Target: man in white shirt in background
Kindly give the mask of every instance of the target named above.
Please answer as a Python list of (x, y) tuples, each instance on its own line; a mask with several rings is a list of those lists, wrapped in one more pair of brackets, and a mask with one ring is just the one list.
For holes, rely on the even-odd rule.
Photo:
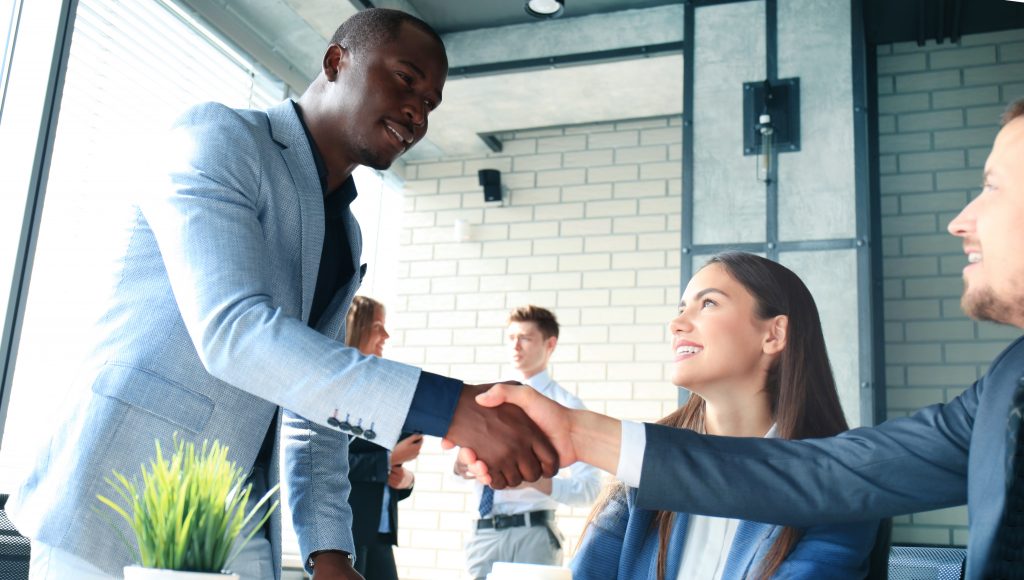
[[(485, 578), (495, 562), (507, 562), (558, 565), (562, 562), (564, 537), (555, 524), (555, 511), (559, 504), (582, 507), (595, 501), (601, 485), (599, 471), (587, 464), (575, 463), (552, 478), (545, 478), (513, 488), (496, 491), (479, 483), (475, 484), (479, 516), (474, 525), (474, 534), (466, 546), (467, 562), (470, 574), (477, 579)], [(580, 399), (557, 384), (548, 374), (547, 365), (557, 345), (559, 326), (553, 313), (541, 307), (529, 305), (514, 309), (509, 315), (506, 337), (512, 364), (520, 376), (516, 378), (542, 394), (566, 407), (585, 409)], [(453, 472), (467, 479), (474, 479), (466, 470), (466, 465), (456, 461)]]

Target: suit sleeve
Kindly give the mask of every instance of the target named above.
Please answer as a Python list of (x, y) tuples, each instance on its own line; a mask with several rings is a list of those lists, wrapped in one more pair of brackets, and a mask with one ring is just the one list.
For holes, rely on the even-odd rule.
[(348, 500), (352, 487), (348, 477), (349, 461), (347, 449), (348, 436), (334, 429), (320, 426), (286, 411), (283, 415), (282, 438), (284, 449), (285, 472), (288, 483), (288, 500), (303, 562), (306, 563), (313, 552), (325, 550), (340, 550), (354, 555), (355, 547), (352, 531), (353, 515)]
[(778, 579), (828, 578), (832, 580), (861, 580), (867, 575), (869, 564), (869, 557), (879, 525), (877, 521), (871, 522), (817, 526), (807, 529), (802, 537), (771, 578)]
[(630, 517), (630, 507), (627, 500), (627, 494), (619, 492), (613, 495), (606, 506), (593, 520), (585, 532), (578, 550), (572, 560), (570, 566), (574, 580), (607, 579), (616, 579)]
[(646, 443), (638, 500), (639, 507), (752, 520), (775, 524), (808, 527), (819, 524), (859, 521), (959, 505), (966, 502), (968, 451), (975, 416), (984, 378), (949, 403), (928, 407), (909, 417), (888, 421), (877, 427), (855, 429), (830, 438), (798, 441), (702, 436), (691, 431), (646, 424)]
[(298, 312), (288, 311), (275, 299), (272, 281), (282, 274), (268, 255), (263, 221), (268, 204), (262, 187), (268, 156), (282, 154), (280, 150), (268, 151), (268, 137), (259, 133), (268, 130), (243, 120), (237, 113), (220, 105), (203, 105), (191, 110), (176, 125), (163, 156), (170, 165), (159, 186), (140, 202), (142, 212), (157, 241), (178, 308), (201, 361), (209, 374), (242, 390), (279, 405), (326, 428), (334, 411), (373, 426), (377, 443), (389, 448), (396, 442), (419, 377), (420, 369), (362, 354), (309, 328)]

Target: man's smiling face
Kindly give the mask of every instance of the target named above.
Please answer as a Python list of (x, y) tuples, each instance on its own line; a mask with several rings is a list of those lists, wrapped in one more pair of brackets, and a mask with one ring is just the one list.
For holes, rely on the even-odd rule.
[(447, 74), (447, 60), (442, 46), (426, 32), (408, 24), (403, 24), (394, 40), (381, 43), (377, 46), (349, 49), (333, 44), (328, 50), (324, 65), (329, 87), (326, 99), (329, 109), (329, 139), (349, 158), (360, 164), (381, 170), (386, 169), (401, 155), (424, 137), (428, 129), (427, 119), (430, 112), (439, 105)]
[(950, 233), (961, 238), (968, 263), (963, 272), (965, 288), (961, 304), (965, 312), (973, 318), (994, 321), (1024, 327), (1024, 116), (1018, 116), (1003, 127), (997, 137), (985, 166), (984, 180), (981, 194), (968, 204), (947, 226)]

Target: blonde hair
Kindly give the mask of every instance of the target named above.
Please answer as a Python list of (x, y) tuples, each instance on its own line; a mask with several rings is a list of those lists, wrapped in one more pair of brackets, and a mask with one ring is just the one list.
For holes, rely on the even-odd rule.
[(347, 337), (345, 341), (346, 345), (358, 348), (368, 334), (378, 310), (385, 313), (385, 308), (383, 304), (371, 298), (364, 296), (354, 296), (347, 315), (346, 324)]

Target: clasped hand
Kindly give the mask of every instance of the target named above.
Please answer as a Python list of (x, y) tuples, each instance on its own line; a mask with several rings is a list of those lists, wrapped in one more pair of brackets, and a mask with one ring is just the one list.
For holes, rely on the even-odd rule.
[[(460, 401), (455, 413), (458, 418), (463, 405), (484, 417), (495, 418), (494, 412), (514, 423), (507, 426), (517, 433), (515, 437), (523, 436), (517, 447), (510, 444), (512, 440), (497, 432), (497, 426), (481, 424), (478, 432), (458, 440), (451, 436), (455, 432), (456, 420), (441, 445), (446, 448), (461, 446), (457, 462), (463, 466), (463, 476), (473, 478), (496, 489), (519, 486), (523, 481), (535, 481), (541, 477), (553, 477), (559, 466), (566, 466), (575, 462), (577, 457), (570, 435), (570, 420), (567, 409), (529, 387), (507, 383), (490, 385), (465, 386), (462, 397), (472, 396), (472, 401)], [(538, 461), (541, 469), (537, 470)]]

